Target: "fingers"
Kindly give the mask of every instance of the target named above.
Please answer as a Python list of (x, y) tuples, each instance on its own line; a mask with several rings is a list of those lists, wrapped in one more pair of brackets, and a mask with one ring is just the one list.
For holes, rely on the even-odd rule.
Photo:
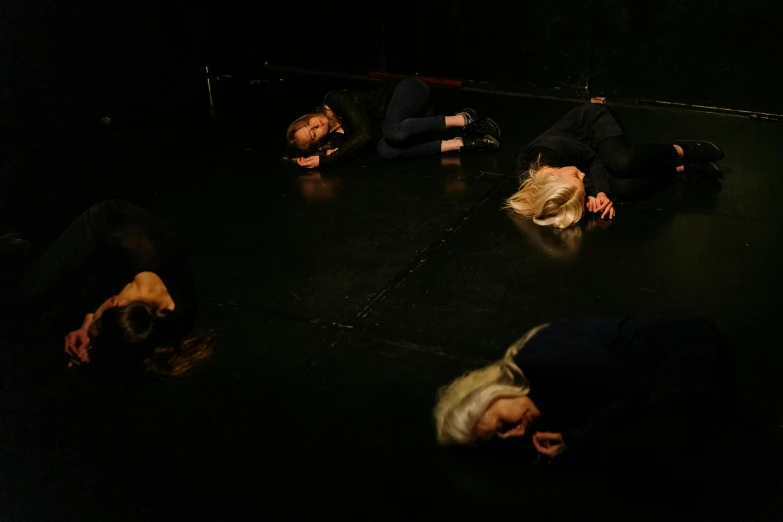
[(609, 219), (613, 219), (614, 215), (614, 208), (612, 204), (610, 203), (606, 208), (602, 214), (601, 217), (603, 219), (610, 215)]
[(552, 458), (557, 455), (556, 450), (557, 452), (556, 446), (549, 446), (543, 443), (534, 435), (533, 439), (533, 443), (535, 448), (539, 453), (548, 457)]
[(606, 199), (598, 199), (596, 204), (595, 207), (595, 212), (599, 212), (605, 209), (607, 206), (612, 204), (610, 200)]
[(562, 442), (562, 436), (560, 433), (546, 432), (536, 432), (533, 436), (533, 438), (538, 440), (539, 442), (548, 444), (552, 442)]

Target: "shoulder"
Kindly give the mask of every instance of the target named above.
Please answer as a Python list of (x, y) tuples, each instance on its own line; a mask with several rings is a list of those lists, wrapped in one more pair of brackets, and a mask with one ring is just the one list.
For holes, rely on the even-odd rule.
[(328, 91), (324, 98), (324, 104), (327, 105), (333, 104), (338, 105), (349, 96), (347, 91), (340, 89), (333, 89)]

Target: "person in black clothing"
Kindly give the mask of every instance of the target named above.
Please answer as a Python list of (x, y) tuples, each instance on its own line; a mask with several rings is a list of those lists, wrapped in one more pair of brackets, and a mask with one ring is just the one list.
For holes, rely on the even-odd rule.
[(560, 459), (567, 455), (571, 462), (629, 462), (638, 465), (646, 458), (649, 465), (675, 461), (694, 450), (693, 440), (705, 445), (712, 428), (739, 420), (737, 408), (732, 405), (733, 357), (723, 336), (710, 321), (699, 317), (675, 314), (652, 314), (616, 318), (582, 317), (566, 319), (534, 328), (508, 349), (502, 360), (466, 374), (440, 390), (434, 414), (440, 444), (475, 445), (496, 441), (503, 445), (513, 441), (522, 442), (546, 459)]
[[(431, 104), (429, 87), (419, 78), (411, 77), (395, 83), (388, 83), (372, 91), (332, 90), (325, 96), (323, 106), (318, 112), (301, 116), (287, 128), (288, 158), (295, 158), (298, 165), (308, 168), (323, 167), (350, 157), (374, 142), (378, 153), (383, 159), (400, 159), (464, 149), (480, 151), (498, 150), (500, 131), (498, 126), (491, 118), (480, 118), (476, 111), (468, 108), (452, 116), (436, 115)], [(444, 139), (443, 130), (454, 127), (464, 128), (463, 134), (453, 139)]]
[(575, 108), (525, 147), (518, 156), (517, 172), (522, 178), (520, 189), (506, 201), (508, 207), (538, 224), (564, 228), (573, 225), (583, 217), (585, 211), (599, 213), (602, 218), (614, 219), (615, 213), (614, 200), (609, 177), (625, 178), (648, 177), (679, 173), (704, 177), (716, 177), (722, 175), (722, 170), (715, 162), (723, 158), (723, 151), (711, 141), (676, 140), (671, 143), (649, 143), (632, 145), (607, 106), (590, 103)]
[(24, 274), (8, 302), (16, 308), (35, 312), (63, 295), (72, 303), (80, 303), (88, 310), (80, 327), (65, 336), (64, 347), (72, 366), (83, 365), (103, 373), (137, 375), (140, 371), (163, 376), (173, 376), (185, 374), (210, 355), (209, 337), (193, 335), (196, 304), (193, 275), (184, 246), (169, 227), (156, 216), (123, 200), (108, 200), (92, 206), (78, 217)]

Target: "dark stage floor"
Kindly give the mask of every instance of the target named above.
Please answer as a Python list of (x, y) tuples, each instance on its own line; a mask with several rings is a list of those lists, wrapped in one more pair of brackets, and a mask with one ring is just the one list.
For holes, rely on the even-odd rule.
[[(395, 511), (445, 513), (448, 505), (484, 506), (488, 515), (501, 506), (517, 508), (519, 518), (658, 520), (780, 520), (779, 480), (761, 480), (752, 498), (742, 493), (685, 504), (639, 490), (639, 498), (608, 487), (599, 474), (560, 475), (517, 469), (512, 455), (475, 458), (444, 451), (435, 445), (431, 414), (436, 389), (467, 369), (500, 356), (509, 344), (534, 325), (573, 314), (681, 310), (709, 316), (726, 332), (739, 353), (741, 388), (768, 422), (782, 424), (783, 360), (778, 340), (783, 250), (781, 123), (635, 107), (616, 109), (632, 138), (641, 141), (703, 136), (723, 145), (725, 176), (720, 182), (674, 180), (646, 201), (621, 205), (611, 225), (589, 221), (562, 235), (509, 216), (500, 206), (516, 187), (512, 164), (519, 149), (575, 103), (454, 91), (436, 92), (445, 110), (470, 106), (496, 119), (503, 129), (502, 150), (492, 154), (455, 154), (389, 164), (370, 156), (327, 172), (300, 172), (276, 162), (278, 135), (289, 118), (319, 103), (327, 87), (357, 82), (316, 77), (264, 83), (251, 89), (215, 88), (219, 123), (209, 131), (178, 134), (162, 125), (140, 135), (117, 126), (92, 129), (88, 138), (65, 137), (42, 146), (5, 145), (2, 177), (2, 229), (23, 231), (38, 252), (88, 205), (108, 197), (123, 197), (170, 219), (192, 248), (202, 300), (200, 324), (219, 331), (218, 354), (204, 374), (182, 382), (145, 384), (135, 391), (96, 392), (62, 365), (51, 367), (49, 355), (59, 356), (65, 331), (47, 331), (45, 317), (25, 340), (5, 343), (12, 364), (3, 377), (1, 520), (240, 520), (274, 516), (294, 520), (306, 513), (338, 514), (361, 509), (363, 520), (382, 518)], [(765, 459), (748, 440), (748, 459)]]

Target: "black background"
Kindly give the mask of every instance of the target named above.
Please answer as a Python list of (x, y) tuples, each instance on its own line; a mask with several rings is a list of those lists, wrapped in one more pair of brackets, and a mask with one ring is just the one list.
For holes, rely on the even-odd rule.
[(601, 96), (614, 100), (651, 99), (774, 113), (783, 112), (778, 94), (781, 3), (770, 0), (725, 1), (691, 0), (552, 0), (544, 2), (487, 3), (437, 0), (376, 3), (348, 0), (328, 2), (243, 3), (236, 0), (209, 3), (151, 2), (17, 0), (3, 2), (0, 107), (7, 141), (83, 125), (96, 125), (104, 115), (137, 126), (186, 128), (207, 114), (205, 65), (215, 74), (261, 75), (265, 65), (357, 74), (380, 71), (468, 80), (496, 89)]

